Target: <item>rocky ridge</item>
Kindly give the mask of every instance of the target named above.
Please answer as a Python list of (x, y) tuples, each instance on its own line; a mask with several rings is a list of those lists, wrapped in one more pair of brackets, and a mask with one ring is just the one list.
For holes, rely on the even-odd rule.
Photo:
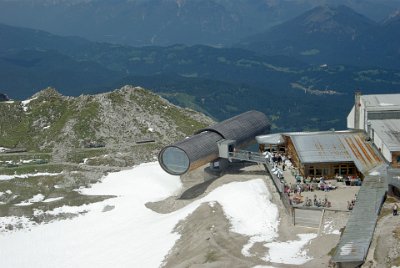
[[(0, 103), (0, 217), (5, 217), (3, 222), (0, 222), (0, 233), (62, 218), (68, 218), (78, 215), (74, 213), (56, 213), (52, 210), (63, 206), (74, 207), (101, 201), (111, 196), (90, 196), (81, 194), (80, 189), (89, 187), (100, 180), (105, 174), (150, 161), (156, 161), (158, 153), (162, 147), (192, 134), (197, 130), (214, 123), (212, 119), (192, 110), (178, 107), (148, 90), (139, 87), (125, 86), (111, 92), (94, 95), (82, 95), (78, 97), (63, 96), (51, 87), (39, 92), (26, 101), (9, 101)], [(41, 202), (44, 200), (51, 200), (51, 202)]]
[[(138, 157), (139, 163), (154, 156), (160, 147), (192, 134), (198, 129), (212, 124), (213, 120), (193, 110), (180, 108), (170, 103), (164, 99), (140, 87), (125, 86), (120, 89), (111, 92), (94, 95), (82, 95), (78, 97), (70, 97), (62, 95), (51, 87), (39, 92), (26, 101), (9, 103), (0, 106), (0, 113), (5, 114), (0, 121), (2, 138), (0, 138), (0, 146), (10, 148), (21, 147), (40, 152), (52, 152), (56, 162), (62, 162), (69, 161), (68, 156), (76, 151), (91, 148), (102, 148), (107, 151), (107, 154), (116, 156), (126, 153), (132, 156), (138, 144), (153, 144), (148, 152), (141, 151)], [(122, 166), (130, 165), (136, 162), (132, 159)]]

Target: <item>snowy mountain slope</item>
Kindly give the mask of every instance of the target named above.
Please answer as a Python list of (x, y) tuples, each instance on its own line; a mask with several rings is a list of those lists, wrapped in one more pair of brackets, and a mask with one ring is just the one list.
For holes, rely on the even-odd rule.
[[(83, 190), (82, 193), (92, 195), (113, 195), (117, 197), (86, 206), (87, 213), (71, 220), (55, 221), (48, 224), (34, 225), (28, 230), (13, 231), (0, 234), (0, 244), (7, 245), (0, 252), (3, 267), (128, 267), (159, 267), (180, 235), (174, 231), (174, 227), (197, 209), (203, 203), (218, 202), (223, 208), (226, 216), (232, 224), (231, 231), (249, 237), (249, 243), (266, 242), (266, 246), (277, 237), (278, 213), (276, 206), (270, 202), (271, 196), (264, 182), (260, 179), (226, 184), (214, 190), (204, 197), (189, 204), (183, 208), (167, 214), (157, 214), (144, 206), (147, 202), (161, 200), (178, 193), (181, 187), (180, 178), (166, 174), (156, 163), (147, 163), (129, 170), (109, 174), (100, 183), (94, 184), (92, 188)], [(304, 235), (301, 240), (284, 243), (273, 242), (270, 248), (280, 247), (280, 253), (266, 254), (263, 259), (276, 262), (301, 264), (311, 259), (301, 250), (315, 235)], [(0, 217), (0, 226), (8, 219)], [(74, 209), (79, 212), (79, 206)], [(65, 207), (60, 209), (69, 210)]]

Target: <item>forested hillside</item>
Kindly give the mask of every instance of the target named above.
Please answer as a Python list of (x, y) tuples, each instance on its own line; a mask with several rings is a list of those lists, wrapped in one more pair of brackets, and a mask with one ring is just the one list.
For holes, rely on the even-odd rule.
[(167, 47), (147, 47), (139, 48), (92, 42), (76, 38), (66, 38), (39, 31), (19, 28), (3, 25), (0, 29), (0, 35), (7, 41), (0, 44), (0, 92), (6, 93), (10, 98), (22, 100), (49, 86), (57, 88), (64, 95), (77, 96), (83, 93), (104, 92), (127, 84), (138, 85), (151, 89), (177, 104), (196, 109), (218, 120), (222, 120), (251, 109), (257, 109), (269, 115), (273, 123), (273, 131), (332, 129), (345, 128), (345, 118), (353, 103), (353, 92), (360, 87), (363, 93), (383, 93), (398, 92), (400, 81), (399, 71), (372, 67), (365, 68), (342, 65), (311, 65), (287, 56), (267, 56), (242, 49), (228, 48), (215, 48), (201, 45), (193, 46), (176, 45)]

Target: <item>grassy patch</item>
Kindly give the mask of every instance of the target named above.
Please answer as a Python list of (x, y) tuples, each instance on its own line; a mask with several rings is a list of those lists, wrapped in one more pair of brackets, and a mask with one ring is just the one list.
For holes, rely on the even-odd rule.
[(108, 96), (111, 101), (113, 105), (120, 105), (124, 103), (124, 98), (120, 91), (114, 91), (110, 93), (109, 94)]
[(398, 202), (399, 201), (395, 198), (391, 196), (387, 196), (386, 200), (385, 201), (385, 202), (390, 204)]
[(398, 226), (394, 229), (393, 234), (393, 236), (398, 240), (400, 240), (400, 226)]
[(215, 251), (211, 250), (209, 251), (208, 251), (205, 257), (206, 261), (205, 259), (205, 263), (209, 263), (214, 262), (218, 260), (217, 253)]
[(65, 99), (49, 90), (47, 93), (42, 93), (42, 95), (36, 99), (33, 99), (25, 108), (28, 110), (24, 111), (21, 102), (5, 105), (0, 105), (0, 146), (11, 148), (18, 147), (24, 147), (30, 150), (38, 151), (47, 149), (39, 145), (51, 141), (57, 141), (60, 133), (66, 123), (74, 113), (71, 100)]
[(102, 156), (106, 154), (107, 152), (108, 151), (104, 148), (94, 148), (92, 149), (86, 149), (78, 150), (68, 153), (67, 158), (68, 161), (74, 163), (82, 163), (85, 158), (90, 158)]
[(61, 165), (57, 164), (42, 164), (38, 165), (31, 165), (21, 166), (9, 168), (0, 168), (0, 174), (8, 175), (19, 174), (17, 175), (35, 173), (40, 172), (55, 173), (59, 173), (66, 169), (65, 168), (65, 167)]
[(75, 134), (80, 138), (83, 139), (94, 139), (95, 137), (96, 128), (98, 127), (100, 123), (98, 121), (98, 115), (100, 110), (100, 106), (99, 103), (95, 102), (90, 102), (88, 101), (84, 108), (76, 112), (78, 113), (75, 117), (77, 121), (74, 127)]
[(379, 220), (388, 215), (392, 214), (392, 210), (388, 208), (385, 208), (385, 207), (381, 209), (378, 219)]
[(336, 245), (335, 247), (334, 247), (328, 252), (328, 256), (332, 256), (331, 257), (335, 254), (337, 247)]
[(51, 161), (51, 154), (49, 153), (25, 153), (23, 154), (0, 154), (0, 161), (12, 161), (17, 162), (21, 160), (44, 159), (43, 160)]
[(392, 261), (391, 266), (392, 267), (399, 267), (400, 265), (400, 256), (396, 258)]
[(149, 91), (142, 89), (136, 89), (133, 94), (129, 97), (134, 101), (142, 106), (144, 110), (150, 110), (157, 114), (162, 115), (164, 119), (168, 122), (175, 122), (177, 126), (177, 130), (187, 135), (193, 134), (197, 130), (206, 127), (206, 125), (201, 123), (190, 117), (188, 112), (184, 112), (179, 108), (172, 105), (169, 105), (156, 95)]

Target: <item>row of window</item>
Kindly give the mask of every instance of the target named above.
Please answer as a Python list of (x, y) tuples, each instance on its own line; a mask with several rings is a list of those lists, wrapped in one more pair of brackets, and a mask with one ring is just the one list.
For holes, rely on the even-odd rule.
[(306, 176), (317, 177), (322, 177), (320, 176), (329, 177), (333, 177), (337, 175), (347, 176), (348, 175), (357, 175), (357, 170), (354, 164), (350, 163), (346, 164), (325, 165), (317, 166), (306, 166), (305, 169), (305, 174)]

